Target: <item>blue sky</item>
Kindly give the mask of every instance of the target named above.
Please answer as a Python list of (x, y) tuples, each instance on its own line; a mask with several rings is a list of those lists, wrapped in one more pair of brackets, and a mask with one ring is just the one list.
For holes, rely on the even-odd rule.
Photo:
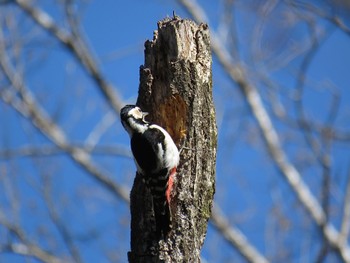
[[(274, 244), (268, 244), (271, 233), (282, 240), (280, 244), (290, 248), (290, 262), (308, 262), (317, 252), (319, 244), (309, 245), (309, 253), (303, 254), (303, 245), (296, 241), (306, 230), (311, 232), (311, 240), (319, 238), (316, 229), (270, 160), (253, 119), (236, 85), (228, 78), (214, 56), (213, 73), (213, 91), (216, 108), (219, 133), (217, 167), (217, 186), (215, 200), (233, 224), (237, 225), (260, 252), (268, 256), (275, 255)], [(65, 155), (61, 154), (48, 157), (30, 158), (1, 159), (0, 163), (11, 177), (22, 201), (19, 220), (33, 239), (48, 247), (53, 243), (59, 252), (66, 251), (54, 226), (48, 222), (48, 215), (41, 197), (40, 187), (47, 175), (52, 180), (53, 194), (57, 209), (73, 234), (86, 262), (124, 262), (129, 246), (129, 213), (127, 205), (113, 196), (89, 177)], [(107, 0), (103, 1), (92, 1), (82, 9), (82, 23), (85, 39), (97, 60), (106, 79), (115, 86), (122, 99), (128, 103), (136, 102), (139, 79), (139, 68), (143, 63), (143, 44), (148, 39), (152, 39), (158, 20), (172, 15), (173, 10), (183, 18), (190, 17), (173, 1), (118, 1)], [(39, 37), (31, 39), (24, 50), (23, 62), (28, 62), (25, 74), (29, 88), (52, 118), (64, 129), (72, 142), (83, 143), (107, 115), (112, 113), (94, 84), (70, 53), (46, 34), (36, 29), (25, 33), (37, 33)], [(306, 167), (301, 166), (303, 156), (310, 157), (302, 135), (272, 114), (268, 95), (270, 90), (259, 78), (260, 69), (280, 85), (282, 99), (292, 117), (295, 113), (293, 102), (286, 96), (295, 89), (296, 77), (303, 55), (298, 56), (276, 70), (271, 63), (277, 61), (278, 55), (307, 38), (305, 27), (297, 23), (289, 27), (283, 19), (277, 25), (274, 20), (264, 29), (261, 48), (271, 55), (255, 60), (251, 57), (254, 38), (253, 31), (259, 21), (254, 7), (246, 8), (242, 3), (235, 11), (240, 51), (249, 76), (259, 89), (290, 159), (298, 164), (304, 178), (310, 185), (315, 194), (319, 194), (321, 171), (314, 162)], [(304, 101), (308, 116), (321, 124), (326, 118), (331, 96), (336, 90), (340, 95), (338, 116), (335, 121), (336, 127), (344, 131), (349, 131), (350, 104), (349, 79), (350, 57), (349, 36), (322, 19), (318, 20), (322, 28), (331, 29), (332, 33), (321, 45), (309, 66)], [(0, 101), (0, 149), (15, 149), (30, 145), (43, 146), (51, 143), (41, 134), (27, 121)], [(350, 159), (349, 142), (340, 142), (332, 145), (332, 176), (336, 193), (332, 197), (336, 210), (331, 220), (339, 224), (340, 196), (343, 192)], [(106, 155), (94, 155), (93, 160), (112, 174), (115, 181), (130, 189), (135, 169), (132, 159)], [(210, 262), (244, 261), (210, 226), (203, 250), (203, 258)], [(117, 117), (112, 118), (111, 124), (99, 140), (99, 144), (128, 146), (128, 136), (121, 126)], [(218, 16), (224, 11), (222, 4), (204, 0), (199, 2), (209, 14), (212, 30), (220, 29)], [(60, 11), (50, 1), (39, 1), (43, 9), (64, 26)], [(288, 230), (280, 229), (271, 212), (280, 209), (290, 225)], [(0, 254), (0, 261), (11, 262), (22, 262), (22, 258), (6, 254)], [(58, 240), (37, 238), (40, 228), (51, 233)], [(102, 253), (113, 249), (115, 245), (119, 248), (109, 259)], [(20, 26), (32, 28), (33, 24), (24, 18)], [(0, 204), (7, 209), (8, 200), (3, 195)], [(273, 42), (274, 37), (283, 39), (285, 46)], [(9, 12), (19, 12), (12, 7), (7, 7)], [(0, 227), (0, 238), (6, 236)], [(40, 57), (31, 59), (31, 55)]]

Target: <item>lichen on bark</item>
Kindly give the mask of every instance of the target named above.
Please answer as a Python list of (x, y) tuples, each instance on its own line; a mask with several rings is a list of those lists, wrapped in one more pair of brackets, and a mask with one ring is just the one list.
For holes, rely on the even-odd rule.
[(145, 63), (140, 68), (140, 83), (137, 103), (143, 111), (149, 112), (149, 121), (164, 127), (170, 134), (181, 151), (179, 164), (172, 197), (171, 208), (173, 219), (173, 228), (165, 240), (156, 240), (150, 193), (145, 187), (141, 180), (137, 175), (131, 194), (131, 250), (129, 254), (129, 262), (199, 262), (201, 249), (207, 232), (207, 224), (210, 217), (213, 198), (215, 190), (215, 169), (217, 138), (217, 133), (212, 95), (212, 75), (211, 68), (212, 60), (210, 46), (209, 28), (206, 24), (197, 25), (192, 21), (175, 17), (158, 22), (158, 29), (154, 34), (153, 40), (145, 42)]

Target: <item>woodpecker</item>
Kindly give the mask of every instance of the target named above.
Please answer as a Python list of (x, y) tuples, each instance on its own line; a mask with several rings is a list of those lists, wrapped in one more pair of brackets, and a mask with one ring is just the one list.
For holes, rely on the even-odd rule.
[(153, 201), (153, 207), (156, 224), (156, 235), (165, 237), (171, 229), (170, 192), (171, 192), (173, 181), (179, 161), (179, 152), (173, 140), (167, 131), (161, 127), (155, 124), (151, 124), (144, 119), (148, 114), (135, 105), (127, 105), (122, 108), (120, 113), (121, 123), (130, 136), (131, 143), (131, 147), (138, 173), (141, 175), (146, 185), (150, 190)]

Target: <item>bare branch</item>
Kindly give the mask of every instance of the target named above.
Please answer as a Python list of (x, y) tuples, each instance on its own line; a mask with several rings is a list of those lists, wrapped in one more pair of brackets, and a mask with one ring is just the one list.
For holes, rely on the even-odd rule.
[(41, 27), (52, 35), (73, 54), (79, 63), (80, 63), (95, 82), (107, 101), (117, 114), (119, 117), (119, 112), (123, 104), (121, 100), (117, 94), (116, 90), (105, 78), (98, 67), (98, 64), (92, 56), (86, 44), (82, 40), (81, 36), (76, 34), (77, 30), (75, 26), (73, 28), (73, 33), (71, 34), (58, 26), (48, 14), (42, 10), (33, 6), (30, 1), (24, 0), (15, 0), (14, 2), (24, 11)]
[(346, 26), (339, 16), (335, 15), (330, 15), (328, 14), (323, 10), (313, 5), (303, 1), (304, 2), (292, 0), (285, 0), (287, 4), (288, 4), (292, 7), (300, 9), (304, 11), (308, 11), (309, 12), (317, 15), (322, 18), (327, 20), (342, 31), (349, 36), (350, 36), (350, 28)]
[[(8, 159), (22, 157), (34, 157), (51, 156), (58, 155), (67, 153), (63, 149), (55, 145), (51, 145), (33, 146), (25, 146), (15, 149), (6, 149), (0, 151), (0, 159)], [(87, 144), (76, 144), (72, 143), (71, 146), (73, 147), (89, 153), (92, 155), (106, 155), (117, 156), (121, 157), (132, 158), (132, 154), (128, 148), (117, 145), (98, 145), (98, 146)]]
[(21, 228), (7, 221), (2, 213), (0, 213), (0, 225), (3, 225), (9, 232), (13, 234), (21, 241), (20, 243), (16, 242), (12, 242), (4, 245), (0, 245), (0, 251), (6, 251), (25, 256), (31, 256), (43, 262), (52, 263), (62, 263), (65, 261), (59, 258), (52, 254), (44, 250), (32, 242), (30, 242)]
[[(338, 241), (339, 236), (339, 232), (335, 229), (334, 225), (327, 221), (327, 217), (320, 204), (303, 180), (300, 174), (293, 164), (289, 160), (281, 145), (278, 135), (268, 114), (263, 104), (260, 94), (255, 86), (248, 82), (243, 69), (239, 64), (233, 64), (230, 56), (224, 45), (220, 41), (213, 29), (211, 32), (212, 46), (212, 50), (216, 55), (220, 63), (231, 78), (238, 86), (243, 94), (245, 99), (259, 127), (267, 148), (275, 164), (290, 186), (295, 193), (302, 205), (306, 208), (317, 225), (321, 228), (324, 235), (328, 242), (338, 251), (345, 262), (350, 262), (350, 249), (347, 244), (343, 244)], [(206, 14), (198, 4), (193, 0), (178, 0), (193, 17), (198, 22), (208, 21)]]
[(230, 225), (228, 221), (222, 214), (218, 206), (214, 204), (211, 218), (211, 222), (214, 226), (223, 236), (230, 244), (237, 248), (238, 252), (250, 263), (265, 263), (270, 262), (266, 258), (257, 251), (254, 246), (252, 246), (244, 235), (239, 229), (234, 226)]
[(55, 123), (51, 120), (49, 116), (38, 104), (35, 100), (29, 89), (26, 87), (18, 73), (12, 68), (5, 51), (0, 47), (0, 67), (7, 78), (13, 87), (20, 95), (20, 107), (17, 106), (18, 101), (11, 97), (5, 97), (4, 92), (0, 92), (0, 97), (22, 115), (30, 120), (34, 126), (56, 145), (64, 151), (78, 164), (109, 190), (118, 197), (127, 202), (129, 202), (129, 195), (127, 190), (110, 179), (112, 177), (108, 175), (107, 171), (104, 171), (93, 162), (89, 153), (80, 148), (73, 147), (71, 143), (68, 140), (63, 130)]

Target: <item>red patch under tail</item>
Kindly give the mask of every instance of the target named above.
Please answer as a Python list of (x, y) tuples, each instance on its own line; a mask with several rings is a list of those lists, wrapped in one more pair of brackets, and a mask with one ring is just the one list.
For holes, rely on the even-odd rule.
[(171, 196), (171, 192), (173, 187), (174, 181), (174, 177), (176, 173), (176, 167), (175, 167), (171, 169), (170, 172), (168, 183), (168, 186), (166, 192), (166, 197), (168, 204), (170, 204)]

